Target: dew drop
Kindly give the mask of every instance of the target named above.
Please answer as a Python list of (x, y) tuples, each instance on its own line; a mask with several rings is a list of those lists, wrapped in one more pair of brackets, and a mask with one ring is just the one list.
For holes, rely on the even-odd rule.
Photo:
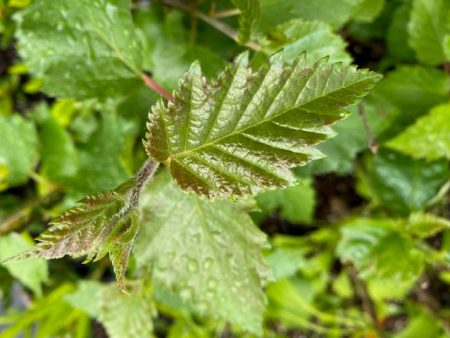
[(198, 271), (198, 264), (195, 260), (191, 259), (188, 262), (187, 266), (189, 271), (191, 272), (195, 272)]
[(217, 283), (218, 284), (216, 279), (214, 278), (209, 278), (207, 283), (208, 287), (212, 289), (217, 287)]
[(179, 293), (180, 298), (184, 300), (188, 300), (192, 298), (193, 294), (192, 290), (188, 288), (182, 289)]
[(206, 270), (210, 270), (213, 262), (214, 261), (210, 258), (206, 258), (203, 263), (203, 268)]

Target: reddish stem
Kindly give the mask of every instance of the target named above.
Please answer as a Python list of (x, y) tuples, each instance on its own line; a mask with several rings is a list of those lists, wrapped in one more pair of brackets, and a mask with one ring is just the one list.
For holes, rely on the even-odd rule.
[(144, 74), (142, 77), (143, 80), (146, 85), (152, 90), (159, 94), (163, 97), (169, 101), (174, 102), (175, 100), (173, 96), (167, 91), (163, 88), (150, 77)]

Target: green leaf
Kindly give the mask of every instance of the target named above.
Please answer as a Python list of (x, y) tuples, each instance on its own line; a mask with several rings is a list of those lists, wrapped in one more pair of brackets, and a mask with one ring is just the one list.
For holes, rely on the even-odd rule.
[(141, 48), (137, 42), (130, 13), (129, 1), (107, 0), (84, 0), (60, 2), (56, 6), (53, 0), (35, 1), (25, 10), (16, 16), (18, 27), (16, 34), (19, 44), (19, 52), (28, 66), (31, 73), (37, 77), (42, 77), (44, 81), (43, 88), (49, 95), (71, 97), (80, 99), (91, 98), (104, 98), (127, 94), (134, 88), (138, 87), (143, 82), (139, 79), (142, 62)]
[[(356, 105), (349, 108), (351, 115), (335, 124), (332, 128), (336, 131), (337, 136), (318, 145), (318, 149), (327, 156), (319, 160), (311, 162), (303, 168), (298, 168), (314, 174), (323, 174), (333, 172), (340, 174), (346, 174), (352, 172), (357, 154), (362, 151), (368, 148), (368, 137), (361, 118), (358, 111), (358, 107)], [(371, 131), (375, 137), (389, 125), (390, 120), (381, 114), (372, 106), (364, 103), (365, 114)]]
[(371, 187), (379, 201), (383, 206), (395, 213), (404, 216), (408, 215), (410, 212), (425, 209), (428, 203), (438, 192), (440, 188), (449, 178), (449, 174), (447, 161), (433, 161), (415, 160), (410, 157), (383, 148), (373, 159), (369, 165), (369, 172), (371, 183)]
[(353, 12), (358, 9), (361, 4), (364, 0), (342, 0), (338, 1), (332, 0), (316, 0), (312, 1), (308, 0), (298, 0), (292, 1), (293, 5), (292, 15), (308, 20), (316, 20), (325, 22), (336, 28), (340, 27), (348, 21), (351, 17)]
[(450, 160), (450, 104), (444, 104), (434, 108), (426, 115), (419, 118), (414, 124), (410, 126), (403, 132), (387, 143), (389, 147), (416, 158), (425, 158), (429, 160), (433, 160), (444, 157)]
[(275, 0), (259, 0), (260, 4), (261, 12), (261, 16), (259, 22), (259, 26), (263, 31), (270, 32), (273, 28), (275, 26), (291, 19), (295, 18), (295, 15), (292, 13), (297, 0), (287, 0), (283, 1)]
[(114, 338), (122, 338), (126, 337), (141, 338), (154, 338), (152, 318), (154, 310), (152, 301), (148, 290), (142, 286), (131, 294), (125, 294), (112, 285), (102, 292), (100, 303), (100, 309), (99, 320), (105, 327), (109, 337)]
[(212, 202), (198, 198), (195, 194), (188, 194), (179, 189), (167, 173), (154, 178), (142, 196), (143, 227), (137, 241), (134, 253), (138, 267), (151, 267), (154, 282), (162, 285), (198, 313), (229, 321), (241, 328), (257, 333), (261, 330), (262, 316), (265, 306), (265, 299), (261, 288), (263, 281), (268, 278), (269, 272), (261, 254), (261, 248), (267, 247), (266, 236), (255, 227), (250, 218), (238, 205), (229, 201), (218, 201)]
[(449, 17), (450, 13), (450, 4), (448, 0), (414, 0), (411, 12), (410, 22), (408, 28), (410, 34), (409, 43), (416, 53), (419, 60), (423, 63), (429, 65), (435, 65), (442, 64), (446, 59), (443, 48), (444, 38), (446, 34), (450, 33)]
[(52, 117), (49, 117), (41, 124), (39, 134), (41, 145), (41, 154), (42, 166), (41, 171), (42, 175), (54, 182), (61, 183), (67, 182), (67, 179), (75, 176), (79, 168), (79, 161), (78, 154), (73, 141), (69, 133), (58, 123), (56, 119)]
[(293, 247), (278, 247), (269, 254), (268, 253), (265, 257), (268, 263), (271, 267), (273, 271), (274, 279), (278, 281), (284, 278), (292, 277), (297, 273), (299, 269), (305, 265), (305, 251), (298, 247), (291, 248)]
[(259, 0), (231, 0), (233, 3), (241, 12), (239, 23), (239, 33), (238, 40), (242, 45), (249, 40), (254, 29), (260, 14), (260, 7)]
[(63, 332), (67, 330), (67, 323), (72, 323), (76, 318), (71, 308), (63, 299), (64, 296), (73, 291), (73, 286), (69, 284), (60, 284), (43, 298), (34, 299), (30, 306), (26, 310), (10, 316), (13, 319), (5, 330), (2, 326), (1, 338), (15, 338), (27, 335), (28, 332), (33, 332), (34, 337), (59, 337)]
[(360, 22), (372, 22), (376, 18), (377, 18), (382, 11), (385, 4), (385, 0), (363, 0), (355, 10), (352, 16), (353, 20)]
[(391, 20), (386, 33), (386, 46), (389, 56), (397, 62), (413, 62), (415, 59), (415, 54), (408, 43), (408, 39), (409, 35), (408, 30), (408, 26), (410, 15), (410, 9), (411, 5), (408, 1), (395, 8)]
[(31, 241), (26, 239), (18, 234), (12, 233), (5, 236), (0, 237), (0, 265), (7, 269), (10, 274), (15, 278), (16, 278), (24, 285), (32, 290), (38, 296), (42, 295), (42, 291), (41, 284), (47, 281), (48, 277), (48, 270), (47, 263), (45, 260), (37, 258), (24, 261), (12, 262), (1, 262), (9, 257), (17, 254), (32, 247)]
[(151, 71), (153, 77), (160, 85), (169, 90), (176, 88), (179, 80), (192, 62), (198, 60), (206, 74), (214, 76), (224, 67), (226, 63), (223, 57), (217, 54), (216, 51), (199, 44), (199, 41), (194, 45), (189, 41), (189, 37), (184, 24), (185, 17), (182, 12), (174, 10), (163, 14), (159, 4), (151, 3), (148, 9), (139, 11), (136, 14), (135, 20), (139, 35), (142, 37), (144, 48), (144, 66), (146, 70)]
[(423, 309), (419, 308), (416, 314), (408, 313), (409, 317), (408, 325), (403, 329), (392, 337), (395, 338), (400, 338), (423, 337), (439, 337), (444, 338), (449, 335), (441, 332), (443, 331), (438, 319), (430, 313)]
[(128, 139), (126, 133), (131, 123), (119, 116), (115, 111), (105, 110), (101, 115), (98, 128), (89, 138), (86, 143), (79, 147), (79, 159), (80, 167), (76, 176), (71, 180), (67, 181), (66, 187), (76, 192), (84, 194), (90, 194), (113, 189), (122, 182), (126, 180), (131, 174), (125, 167), (122, 158), (122, 154), (124, 149), (124, 145)]
[(272, 188), (286, 187), (295, 178), (289, 168), (304, 164), (322, 156), (312, 145), (331, 137), (334, 132), (327, 126), (346, 115), (343, 109), (348, 105), (356, 102), (369, 91), (380, 76), (367, 70), (360, 70), (340, 64), (330, 65), (323, 60), (313, 65), (307, 65), (305, 57), (300, 57), (291, 63), (282, 63), (281, 54), (274, 55), (268, 64), (255, 73), (248, 66), (247, 54), (242, 54), (214, 82), (208, 82), (202, 75), (198, 65), (194, 64), (180, 83), (180, 89), (175, 94), (175, 102), (166, 105), (161, 101), (154, 106), (149, 117), (147, 140), (147, 150), (149, 155), (168, 164), (171, 174), (182, 188), (210, 198), (219, 198), (252, 194)]
[(66, 255), (77, 257), (87, 255), (85, 262), (96, 261), (108, 254), (113, 265), (119, 287), (125, 289), (125, 271), (129, 255), (139, 228), (139, 223), (137, 219), (137, 212), (133, 210), (129, 212), (125, 212), (125, 202), (131, 186), (135, 180), (129, 180), (114, 191), (88, 196), (78, 202), (78, 205), (52, 220), (49, 228), (37, 237), (38, 244), (33, 248), (13, 258), (14, 260), (32, 257), (43, 257), (47, 259), (61, 258)]
[(37, 159), (37, 136), (34, 124), (18, 115), (7, 117), (0, 115), (0, 133), (1, 137), (0, 148), (0, 191), (8, 187), (25, 183), (29, 175), (32, 171)]
[(293, 223), (304, 223), (308, 224), (312, 222), (315, 205), (315, 192), (309, 179), (305, 179), (298, 185), (279, 190), (268, 191), (257, 196), (256, 199), (261, 210), (260, 212), (256, 213), (257, 218), (261, 220), (265, 218), (272, 212), (278, 209), (280, 210), (280, 215), (285, 219)]
[(450, 229), (450, 221), (444, 218), (428, 213), (417, 212), (412, 214), (411, 214), (406, 223), (406, 228), (407, 232), (412, 234), (421, 238), (426, 238), (432, 236), (441, 231), (445, 229)]
[[(420, 275), (424, 266), (424, 258), (420, 251), (415, 248), (413, 243), (410, 238), (397, 231), (392, 221), (383, 219), (365, 219), (361, 218), (350, 221), (344, 224), (341, 229), (341, 238), (337, 247), (337, 254), (343, 262), (350, 262), (355, 265), (361, 277), (369, 282), (369, 289), (377, 294), (383, 293), (384, 296), (398, 297), (404, 295), (413, 285), (416, 280)], [(381, 287), (385, 289), (381, 290), (376, 290)]]
[(81, 280), (78, 285), (76, 290), (72, 293), (66, 295), (64, 298), (65, 301), (75, 308), (80, 309), (87, 313), (91, 318), (98, 318), (100, 311), (100, 302), (102, 293), (105, 289), (105, 286), (99, 282), (87, 280)]
[(450, 77), (442, 71), (432, 68), (428, 68), (420, 66), (400, 66), (390, 73), (376, 86), (371, 95), (379, 99), (383, 99), (400, 108), (403, 113), (409, 115), (416, 115), (425, 113), (429, 109), (437, 104), (447, 102), (450, 90)]
[(340, 36), (334, 33), (331, 27), (325, 23), (316, 21), (305, 21), (301, 19), (296, 19), (284, 23), (275, 27), (275, 29), (271, 30), (267, 40), (268, 41), (264, 41), (264, 49), (269, 55), (283, 48), (283, 55), (286, 60), (294, 60), (301, 52), (306, 52), (307, 61), (313, 63), (324, 57), (329, 57), (329, 63), (342, 62), (346, 64), (351, 63), (351, 57), (345, 52), (346, 44)]

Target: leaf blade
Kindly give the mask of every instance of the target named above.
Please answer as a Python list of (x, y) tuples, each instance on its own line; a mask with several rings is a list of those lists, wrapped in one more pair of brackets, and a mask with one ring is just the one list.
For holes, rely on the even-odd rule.
[(198, 65), (194, 64), (185, 75), (175, 96), (175, 102), (166, 106), (161, 102), (154, 106), (149, 118), (146, 149), (150, 156), (168, 164), (172, 175), (183, 189), (211, 198), (218, 198), (251, 194), (270, 188), (284, 187), (295, 179), (289, 169), (322, 156), (312, 145), (331, 137), (333, 131), (327, 126), (345, 116), (344, 107), (357, 101), (368, 92), (379, 78), (378, 74), (338, 64), (329, 65), (323, 60), (311, 66), (307, 64), (304, 55), (291, 63), (284, 63), (280, 54), (273, 56), (268, 64), (255, 73), (248, 66), (247, 54), (242, 54), (212, 83), (203, 78)]
[[(161, 285), (182, 302), (201, 315), (207, 315), (228, 321), (252, 332), (260, 332), (265, 301), (261, 286), (270, 275), (260, 250), (267, 245), (266, 236), (256, 228), (247, 214), (234, 203), (227, 201), (218, 201), (212, 202), (201, 199), (193, 194), (187, 194), (180, 190), (166, 172), (154, 178), (142, 196), (142, 219), (143, 227), (134, 251), (137, 266), (141, 268), (150, 267), (155, 285)], [(240, 296), (230, 297), (230, 292)]]
[[(138, 75), (142, 62), (141, 50), (134, 35), (134, 28), (129, 9), (129, 2), (119, 2), (111, 0), (85, 0), (61, 3), (57, 7), (51, 0), (33, 1), (30, 6), (15, 17), (18, 27), (16, 34), (19, 44), (19, 52), (24, 59), (33, 75), (44, 78), (43, 89), (51, 95), (83, 99), (95, 97), (103, 98), (126, 93), (131, 89), (137, 87), (141, 82)], [(68, 67), (66, 60), (72, 60)]]

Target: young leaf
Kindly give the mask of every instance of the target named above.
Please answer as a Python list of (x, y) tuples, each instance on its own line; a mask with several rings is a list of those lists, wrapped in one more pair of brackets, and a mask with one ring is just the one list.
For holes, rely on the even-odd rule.
[(334, 33), (331, 27), (325, 23), (317, 21), (305, 21), (301, 19), (296, 19), (284, 23), (271, 30), (264, 49), (269, 55), (283, 48), (283, 55), (285, 59), (290, 60), (294, 59), (303, 52), (307, 51), (307, 59), (311, 64), (322, 58), (328, 56), (330, 62), (342, 62), (346, 64), (351, 63), (351, 57), (345, 52), (346, 44), (340, 36)]
[(446, 34), (450, 33), (450, 27), (448, 21), (450, 13), (450, 4), (448, 0), (414, 0), (411, 12), (410, 22), (408, 28), (410, 35), (409, 42), (412, 48), (414, 49), (419, 60), (424, 63), (430, 65), (437, 65), (442, 63), (446, 60), (443, 47), (444, 39)]
[(31, 73), (44, 79), (43, 89), (50, 95), (72, 97), (82, 99), (95, 97), (104, 98), (126, 93), (140, 84), (139, 71), (142, 63), (141, 56), (141, 49), (136, 40), (128, 1), (106, 0), (91, 0), (61, 1), (56, 3), (52, 0), (41, 0), (32, 2), (28, 8), (16, 16), (18, 27), (16, 34), (19, 44), (19, 52), (27, 64)]
[(321, 157), (321, 153), (311, 146), (334, 135), (328, 125), (344, 117), (344, 107), (356, 102), (370, 90), (380, 76), (375, 73), (338, 64), (330, 65), (322, 60), (313, 65), (307, 65), (305, 56), (299, 57), (291, 63), (283, 63), (281, 54), (274, 55), (267, 65), (255, 73), (248, 67), (247, 54), (242, 54), (213, 82), (209, 82), (203, 77), (198, 64), (194, 64), (185, 75), (175, 96), (175, 102), (166, 105), (161, 101), (154, 106), (149, 117), (147, 141), (146, 147), (149, 155), (168, 164), (171, 174), (182, 188), (210, 198), (219, 198), (249, 194), (272, 188), (284, 187), (294, 180), (291, 168)]
[(434, 160), (443, 157), (450, 159), (450, 104), (445, 104), (433, 108), (430, 113), (418, 119), (414, 124), (410, 126), (402, 133), (389, 141), (388, 146), (398, 151), (409, 155), (416, 158), (425, 158), (430, 160)]
[(239, 32), (238, 41), (243, 44), (249, 40), (252, 32), (259, 17), (260, 13), (260, 7), (259, 0), (231, 0), (236, 7), (241, 11), (241, 14), (239, 22), (239, 27), (240, 25)]
[(31, 257), (43, 257), (47, 259), (61, 258), (66, 255), (77, 257), (87, 255), (86, 262), (99, 260), (109, 253), (120, 288), (124, 288), (124, 276), (129, 254), (139, 227), (136, 210), (125, 211), (126, 199), (131, 184), (135, 180), (130, 180), (113, 191), (85, 197), (73, 208), (64, 213), (52, 221), (49, 228), (37, 237), (38, 244), (32, 249), (16, 256), (13, 260)]
[(142, 287), (142, 290), (135, 290), (132, 294), (128, 295), (121, 292), (114, 285), (104, 289), (101, 295), (100, 305), (99, 320), (105, 327), (109, 337), (114, 338), (122, 338), (126, 337), (141, 338), (150, 338), (154, 337), (153, 330), (152, 316), (154, 311), (152, 302), (148, 290)]
[(262, 282), (269, 276), (268, 268), (262, 258), (261, 249), (267, 246), (266, 236), (254, 226), (249, 216), (234, 203), (227, 201), (218, 201), (212, 202), (201, 199), (194, 194), (187, 194), (178, 188), (168, 174), (163, 174), (154, 178), (142, 196), (142, 232), (138, 238), (134, 252), (138, 267), (151, 267), (155, 284), (162, 284), (189, 306), (201, 314), (220, 318), (247, 330), (254, 332), (260, 332), (265, 304), (264, 294), (261, 289)]

